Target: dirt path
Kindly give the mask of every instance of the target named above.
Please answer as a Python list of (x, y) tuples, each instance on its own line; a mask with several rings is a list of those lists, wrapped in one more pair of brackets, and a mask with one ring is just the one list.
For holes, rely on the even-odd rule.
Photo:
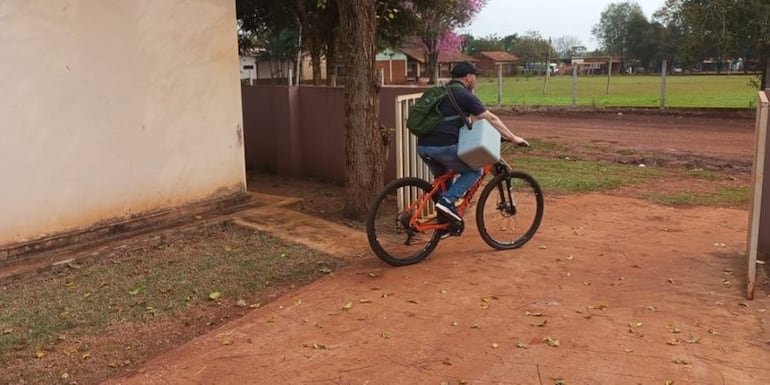
[[(624, 197), (590, 194), (546, 198), (546, 217), (535, 239), (519, 251), (494, 252), (480, 240), (474, 229), (443, 242), (431, 258), (417, 265), (397, 269), (385, 265), (366, 251), (360, 232), (330, 245), (328, 239), (340, 239), (337, 225), (324, 230), (323, 222), (314, 222), (313, 239), (302, 240), (341, 255), (355, 255), (356, 263), (332, 276), (297, 290), (213, 332), (149, 361), (132, 377), (111, 380), (107, 384), (666, 384), (766, 384), (770, 378), (767, 352), (770, 348), (770, 299), (766, 282), (758, 288), (755, 301), (744, 300), (747, 210), (708, 208), (674, 209)], [(751, 121), (665, 118), (622, 116), (587, 119), (508, 115), (505, 119), (524, 137), (588, 144), (601, 142), (621, 148), (750, 163), (753, 150), (753, 126)], [(300, 240), (309, 219), (276, 213), (243, 217), (261, 226), (270, 221), (264, 216), (275, 215), (285, 222), (274, 235)], [(333, 205), (318, 197), (335, 195), (332, 186), (329, 191), (312, 190), (315, 200), (306, 213), (334, 218)], [(263, 189), (308, 194), (308, 186), (254, 179)]]
[[(743, 299), (742, 249), (745, 241), (746, 211), (704, 208), (672, 209), (624, 198), (593, 194), (547, 200), (547, 216), (536, 238), (521, 250), (492, 252), (473, 231), (442, 243), (432, 257), (419, 265), (391, 269), (369, 255), (331, 277), (291, 293), (231, 324), (146, 363), (134, 377), (114, 380), (107, 384), (443, 384), (555, 384), (636, 384), (765, 384), (770, 375), (766, 357), (770, 342), (769, 318), (770, 300), (763, 292), (752, 303)], [(352, 237), (345, 245), (359, 251), (362, 239)], [(301, 233), (282, 233), (291, 238)]]

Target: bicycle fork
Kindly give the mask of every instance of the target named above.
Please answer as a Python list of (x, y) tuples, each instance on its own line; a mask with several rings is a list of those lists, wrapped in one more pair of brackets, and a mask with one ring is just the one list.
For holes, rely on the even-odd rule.
[(502, 182), (498, 187), (499, 200), (497, 208), (504, 216), (513, 216), (517, 213), (514, 197), (513, 188), (510, 178), (505, 178)]

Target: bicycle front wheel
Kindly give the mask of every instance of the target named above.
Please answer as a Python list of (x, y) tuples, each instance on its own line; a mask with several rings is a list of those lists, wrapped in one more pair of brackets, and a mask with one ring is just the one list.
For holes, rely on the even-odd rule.
[(481, 193), (477, 207), (476, 216), (477, 227), (483, 240), (493, 248), (500, 250), (513, 249), (518, 248), (527, 243), (535, 234), (542, 220), (544, 205), (542, 189), (533, 177), (523, 172), (511, 171), (496, 176), (487, 184)]
[[(440, 239), (440, 235), (437, 231), (421, 232), (410, 225), (410, 221), (414, 214), (414, 210), (418, 209), (414, 203), (424, 195), (430, 192), (431, 186), (427, 181), (417, 178), (408, 177), (398, 179), (387, 185), (374, 202), (367, 219), (366, 230), (369, 244), (374, 253), (383, 261), (394, 266), (402, 266), (416, 263), (427, 257), (436, 247)], [(418, 215), (418, 221), (422, 222), (435, 220), (435, 216), (425, 206)]]

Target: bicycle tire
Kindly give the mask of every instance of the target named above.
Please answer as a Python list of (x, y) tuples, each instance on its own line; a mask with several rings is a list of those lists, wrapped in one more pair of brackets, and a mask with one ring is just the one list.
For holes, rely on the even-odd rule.
[[(417, 232), (412, 228), (407, 228), (402, 218), (408, 218), (412, 214), (404, 212), (414, 200), (431, 191), (431, 184), (421, 178), (407, 177), (397, 179), (387, 185), (378, 196), (370, 209), (366, 224), (366, 231), (369, 245), (373, 252), (383, 261), (393, 266), (402, 266), (418, 263), (427, 257), (436, 247), (440, 240), (440, 234), (434, 230), (430, 234)], [(400, 193), (406, 203), (403, 209), (398, 209), (398, 199)]]
[(524, 245), (533, 237), (539, 227), (542, 220), (544, 209), (544, 200), (542, 190), (537, 181), (529, 174), (519, 171), (510, 171), (496, 176), (485, 186), (479, 198), (476, 213), (476, 222), (479, 233), (483, 240), (494, 249), (502, 250), (515, 249)]

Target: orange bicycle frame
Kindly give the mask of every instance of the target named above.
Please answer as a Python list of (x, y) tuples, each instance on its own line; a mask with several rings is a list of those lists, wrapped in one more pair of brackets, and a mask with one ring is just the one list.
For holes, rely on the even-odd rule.
[[(409, 220), (410, 227), (420, 232), (426, 232), (447, 229), (450, 223), (445, 223), (421, 220), (424, 213), (428, 212), (429, 208), (429, 203), (434, 202), (433, 197), (446, 189), (447, 182), (453, 179), (458, 173), (451, 170), (433, 179), (432, 183), (432, 187), (430, 191), (419, 196), (405, 211), (411, 213)], [(457, 207), (458, 214), (463, 218), (465, 210), (469, 205), (476, 192), (481, 186), (485, 176), (491, 172), (495, 164), (490, 164), (483, 167), (481, 176), (478, 179), (468, 190), (465, 194), (461, 203)]]

